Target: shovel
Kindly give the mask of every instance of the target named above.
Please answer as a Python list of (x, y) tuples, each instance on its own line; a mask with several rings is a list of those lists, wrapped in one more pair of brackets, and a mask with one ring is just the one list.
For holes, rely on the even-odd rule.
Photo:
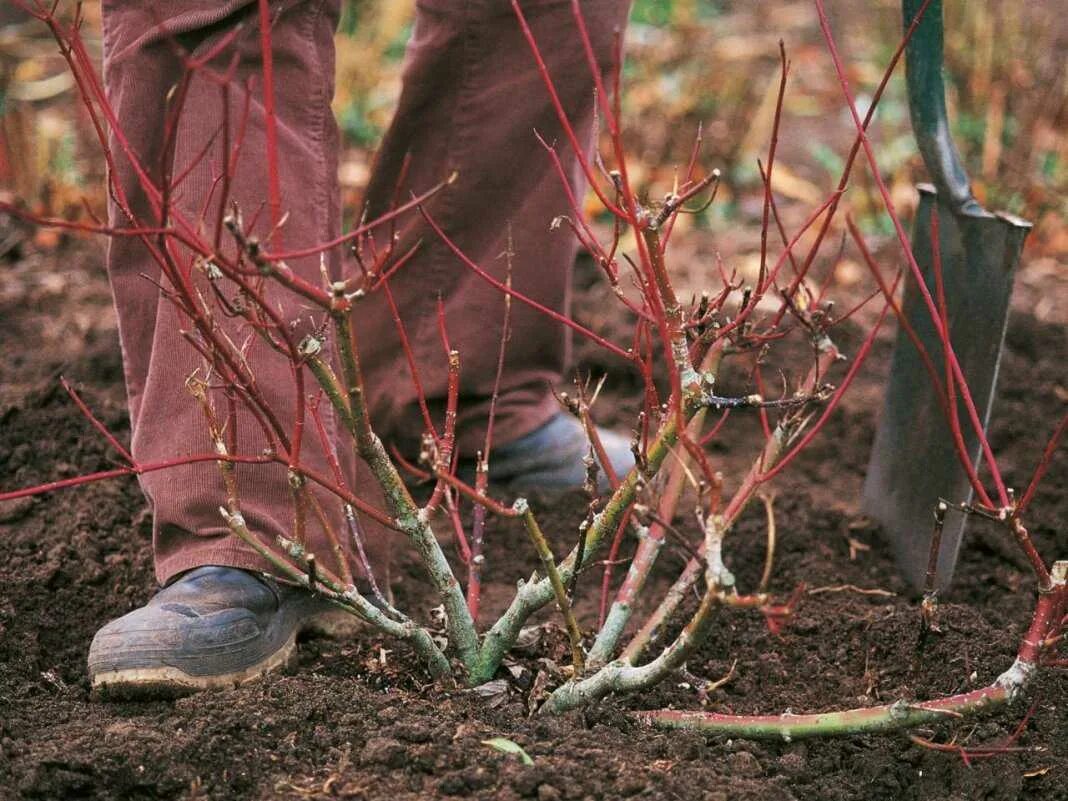
[[(950, 338), (984, 427), (989, 422), (1015, 269), (1031, 224), (1010, 214), (986, 212), (974, 198), (958, 152), (950, 136), (943, 82), (943, 24), (941, 0), (932, 0), (905, 51), (911, 122), (931, 183), (918, 186), (920, 200), (913, 231), (912, 250), (932, 296), (936, 298), (932, 250), (932, 216), (936, 214)], [(882, 525), (891, 541), (900, 569), (915, 589), (923, 589), (929, 561), (934, 525), (933, 511), (941, 498), (952, 506), (971, 502), (972, 488), (956, 452), (944, 411), (916, 347), (899, 327), (882, 414), (864, 486), (864, 511)], [(911, 277), (904, 290), (903, 311), (938, 371), (943, 366), (944, 353), (921, 292)], [(944, 525), (938, 557), (935, 588), (942, 590), (950, 585), (965, 525), (965, 515), (951, 515)], [(967, 451), (978, 468), (981, 453), (977, 438), (961, 405), (958, 411)], [(906, 29), (922, 5), (922, 0), (903, 0)]]

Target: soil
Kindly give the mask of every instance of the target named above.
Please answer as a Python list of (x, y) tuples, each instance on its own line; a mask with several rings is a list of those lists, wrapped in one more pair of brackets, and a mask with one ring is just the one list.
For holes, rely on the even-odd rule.
[[(693, 677), (678, 676), (639, 698), (611, 698), (585, 711), (554, 718), (530, 714), (532, 679), (547, 662), (561, 657), (566, 643), (553, 626), (519, 655), (510, 680), (490, 695), (428, 683), (411, 654), (368, 632), (349, 640), (308, 640), (294, 669), (250, 686), (167, 702), (105, 703), (90, 698), (84, 657), (97, 627), (145, 601), (152, 593), (149, 515), (134, 481), (119, 479), (0, 507), (0, 799), (526, 798), (803, 799), (1068, 799), (1068, 678), (1062, 668), (1045, 671), (1022, 703), (991, 716), (921, 730), (931, 740), (976, 747), (1016, 735), (1012, 751), (974, 760), (918, 746), (902, 733), (791, 743), (761, 743), (644, 728), (627, 715), (636, 708), (701, 708)], [(733, 712), (808, 711), (867, 705), (900, 697), (926, 698), (982, 686), (1009, 665), (1030, 613), (1034, 585), (1016, 553), (998, 530), (975, 524), (969, 532), (954, 591), (941, 608), (942, 634), (917, 653), (918, 612), (875, 528), (855, 505), (873, 434), (880, 377), (891, 349), (885, 336), (875, 348), (873, 368), (821, 437), (777, 488), (778, 556), (771, 590), (784, 597), (802, 580), (809, 589), (791, 622), (776, 636), (754, 612), (718, 612), (710, 641), (687, 666), (696, 677), (734, 676), (705, 698), (708, 709)], [(85, 398), (112, 430), (127, 436), (118, 347), (96, 249), (78, 245), (6, 265), (0, 300), (3, 381), (0, 385), (0, 472), (5, 486), (23, 486), (113, 465), (105, 443), (74, 410), (55, 377), (61, 371), (82, 382)], [(1016, 312), (1010, 326), (992, 438), (1010, 484), (1024, 485), (1053, 422), (1063, 413), (1068, 376), (1065, 330)], [(1068, 452), (1060, 449), (1029, 519), (1042, 554), (1068, 556)], [(536, 566), (512, 528), (498, 525), (489, 535), (487, 616), (507, 599), (516, 579)], [(764, 562), (764, 512), (756, 509), (741, 519), (728, 558), (743, 587), (754, 587)], [(541, 507), (546, 532), (572, 530), (583, 513), (583, 498), (570, 496)], [(424, 613), (434, 604), (414, 580), (402, 574), (395, 588), (406, 606)], [(633, 405), (631, 378), (614, 373), (608, 404)], [(532, 766), (483, 742), (506, 737), (526, 750)], [(856, 330), (844, 327), (839, 336), (847, 351), (856, 350)], [(729, 467), (745, 456), (725, 448), (717, 454)], [(663, 557), (663, 569), (678, 568), (679, 553)], [(594, 366), (596, 357), (580, 348), (580, 363)]]

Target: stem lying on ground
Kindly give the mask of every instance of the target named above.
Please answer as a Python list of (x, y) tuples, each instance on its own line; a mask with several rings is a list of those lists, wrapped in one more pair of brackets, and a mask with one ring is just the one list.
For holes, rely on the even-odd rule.
[(804, 737), (844, 735), (908, 728), (927, 723), (944, 721), (995, 709), (1015, 700), (1025, 689), (1038, 670), (1043, 644), (1059, 622), (1057, 614), (1068, 601), (1068, 560), (1054, 564), (1054, 583), (1049, 591), (1039, 593), (1031, 624), (1013, 664), (986, 687), (936, 700), (915, 702), (900, 699), (889, 704), (841, 711), (809, 714), (743, 715), (667, 710), (633, 713), (641, 721), (665, 728), (683, 728), (750, 739), (782, 739), (787, 741)]

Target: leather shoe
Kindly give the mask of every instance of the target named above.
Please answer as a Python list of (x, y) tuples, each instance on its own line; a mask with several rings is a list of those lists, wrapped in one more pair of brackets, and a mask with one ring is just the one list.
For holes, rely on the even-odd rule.
[[(586, 477), (585, 459), (590, 449), (589, 439), (582, 425), (574, 416), (561, 412), (534, 431), (517, 440), (493, 448), (489, 462), (489, 479), (514, 491), (525, 491), (533, 489), (562, 490), (582, 487)], [(635, 464), (629, 439), (609, 430), (598, 428), (599, 437), (607, 457), (618, 477), (624, 477)], [(598, 472), (599, 490), (604, 491), (610, 487), (603, 469)]]
[(234, 567), (204, 566), (189, 571), (157, 593), (147, 604), (107, 624), (96, 633), (89, 650), (88, 665), (92, 688), (106, 698), (150, 698), (173, 697), (209, 688), (237, 686), (286, 665), (295, 654), (298, 633), (356, 624), (354, 618), (332, 604), (302, 588), (283, 585), (266, 576)]

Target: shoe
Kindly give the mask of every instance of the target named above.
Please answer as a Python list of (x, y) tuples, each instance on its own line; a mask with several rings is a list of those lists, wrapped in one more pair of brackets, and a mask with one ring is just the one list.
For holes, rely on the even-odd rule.
[(266, 576), (233, 567), (205, 566), (191, 570), (160, 591), (145, 605), (107, 624), (96, 633), (89, 650), (88, 667), (92, 688), (105, 698), (170, 698), (206, 689), (241, 685), (287, 664), (295, 655), (297, 634), (310, 630), (327, 631), (342, 625), (351, 616), (305, 589), (283, 585)]
[[(489, 481), (506, 486), (511, 491), (527, 491), (532, 489), (561, 490), (583, 487), (586, 477), (585, 458), (589, 452), (590, 442), (583, 425), (571, 414), (559, 413), (539, 428), (519, 439), (494, 448), (491, 453), (489, 468)], [(619, 479), (626, 475), (635, 464), (629, 438), (605, 429), (597, 428), (606, 455)], [(602, 468), (598, 473), (599, 491), (606, 491), (611, 487)]]

